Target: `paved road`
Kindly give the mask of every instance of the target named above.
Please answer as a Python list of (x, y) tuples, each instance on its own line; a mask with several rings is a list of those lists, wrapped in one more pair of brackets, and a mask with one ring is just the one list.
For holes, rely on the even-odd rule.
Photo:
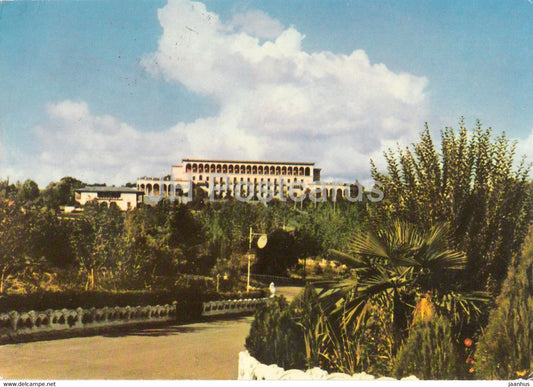
[[(118, 334), (53, 340), (0, 346), (0, 376), (6, 379), (205, 379), (236, 379), (238, 372), (238, 353), (244, 349), (244, 345), (253, 317), (238, 317), (238, 318), (131, 331)], [(299, 291), (293, 288), (281, 288), (276, 292), (290, 299)]]
[(300, 287), (296, 287), (282, 286), (280, 287), (276, 287), (276, 295), (283, 295), (288, 301), (292, 301), (292, 299), (303, 289)]
[(242, 317), (235, 320), (220, 320), (183, 325), (175, 325), (161, 328), (132, 331), (114, 336), (101, 336), (65, 339), (18, 344), (0, 346), (0, 377), (16, 379), (237, 379), (238, 353), (244, 349), (245, 338), (248, 333), (252, 317)]

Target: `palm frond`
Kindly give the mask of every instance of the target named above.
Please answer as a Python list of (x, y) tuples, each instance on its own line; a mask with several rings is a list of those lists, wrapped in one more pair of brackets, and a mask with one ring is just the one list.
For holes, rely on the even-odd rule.
[(482, 307), (487, 305), (491, 300), (490, 294), (484, 291), (462, 292), (449, 291), (436, 296), (433, 302), (440, 310), (450, 316), (455, 325), (461, 321), (468, 323), (482, 314)]

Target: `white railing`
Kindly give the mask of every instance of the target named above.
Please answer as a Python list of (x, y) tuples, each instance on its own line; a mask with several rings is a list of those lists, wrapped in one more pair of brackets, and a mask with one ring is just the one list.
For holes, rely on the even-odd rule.
[(228, 300), (216, 301), (204, 302), (203, 307), (202, 316), (211, 316), (233, 314), (239, 314), (244, 313), (253, 312), (257, 306), (269, 300), (269, 298), (261, 298), (259, 299), (250, 299)]
[[(0, 338), (42, 332), (56, 331), (80, 328), (96, 328), (150, 322), (171, 322), (176, 321), (178, 303), (176, 301), (171, 304), (150, 306), (88, 308), (67, 309), (23, 312), (11, 311), (7, 313), (0, 313)], [(203, 302), (202, 316), (210, 316), (247, 313), (252, 313), (258, 305), (267, 301), (268, 297), (259, 299), (250, 299)]]
[(16, 311), (12, 311), (0, 314), (0, 336), (4, 336), (12, 334), (22, 334), (38, 332), (54, 331), (77, 328), (90, 328), (119, 325), (143, 322), (164, 321), (173, 321), (176, 317), (176, 301), (171, 305), (142, 306), (132, 307), (128, 306), (124, 307), (110, 307), (83, 309), (84, 308), (38, 311), (32, 311), (20, 313)]
[[(390, 377), (381, 377), (377, 378), (364, 372), (351, 375), (340, 373), (330, 373), (317, 367), (305, 371), (296, 369), (286, 370), (276, 365), (266, 365), (261, 363), (249, 354), (247, 350), (239, 353), (239, 370), (238, 379), (241, 380), (378, 380), (382, 381), (389, 380), (398, 380)], [(414, 376), (409, 376), (400, 380), (419, 380)]]

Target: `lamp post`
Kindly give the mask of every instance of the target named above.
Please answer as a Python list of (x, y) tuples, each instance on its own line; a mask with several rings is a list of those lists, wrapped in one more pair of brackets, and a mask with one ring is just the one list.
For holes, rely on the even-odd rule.
[(263, 233), (254, 233), (252, 227), (250, 227), (249, 240), (248, 258), (247, 277), (247, 286), (246, 291), (249, 292), (250, 288), (250, 281), (251, 259), (251, 253), (253, 237), (255, 236), (259, 236), (260, 237), (257, 243), (257, 244), (260, 249), (265, 247), (265, 246), (267, 242), (267, 235)]

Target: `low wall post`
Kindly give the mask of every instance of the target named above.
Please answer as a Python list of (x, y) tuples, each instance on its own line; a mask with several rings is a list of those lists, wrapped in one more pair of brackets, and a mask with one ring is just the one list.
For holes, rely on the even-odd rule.
[(19, 318), (19, 313), (15, 311), (11, 311), (10, 313), (9, 311), (9, 319), (12, 331), (15, 332), (17, 331)]

